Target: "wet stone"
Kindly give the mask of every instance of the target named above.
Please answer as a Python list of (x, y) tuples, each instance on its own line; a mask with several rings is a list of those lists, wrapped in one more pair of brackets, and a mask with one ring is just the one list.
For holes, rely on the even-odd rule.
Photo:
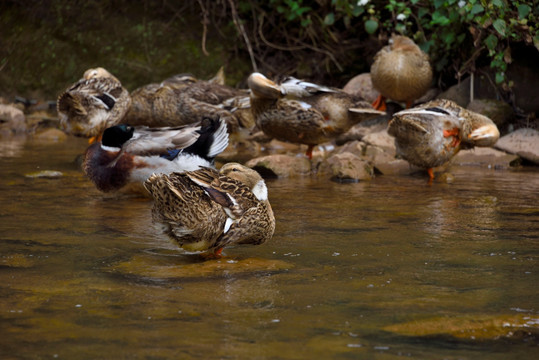
[(258, 171), (263, 176), (284, 178), (282, 177), (301, 176), (311, 174), (311, 164), (307, 158), (303, 156), (293, 156), (280, 154), (276, 154), (252, 159), (246, 163), (246, 166), (250, 167)]
[(199, 262), (191, 263), (178, 261), (174, 264), (169, 261), (165, 261), (149, 256), (139, 255), (141, 256), (135, 256), (129, 260), (112, 266), (111, 271), (120, 273), (131, 276), (159, 279), (188, 278), (198, 278), (244, 274), (249, 274), (259, 272), (278, 272), (287, 270), (293, 268), (294, 265), (281, 260), (275, 260), (255, 258), (240, 259), (226, 256), (220, 259), (207, 260), (205, 261), (197, 255), (192, 255), (191, 261), (195, 259)]

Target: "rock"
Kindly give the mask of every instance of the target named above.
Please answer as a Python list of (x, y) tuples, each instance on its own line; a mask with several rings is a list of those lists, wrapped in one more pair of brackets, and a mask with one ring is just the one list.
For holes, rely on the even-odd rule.
[(311, 163), (305, 156), (293, 156), (281, 154), (275, 154), (252, 159), (246, 163), (246, 166), (250, 167), (256, 170), (264, 177), (278, 177), (303, 176), (307, 175), (311, 173)]
[(453, 159), (453, 163), (457, 165), (467, 165), (482, 166), (498, 168), (510, 168), (510, 163), (519, 158), (518, 156), (505, 153), (505, 152), (496, 150), (492, 148), (477, 147), (469, 150), (461, 150)]
[(333, 180), (334, 179), (341, 181), (350, 181), (371, 180), (374, 175), (374, 171), (372, 165), (367, 161), (349, 152), (345, 152), (330, 156), (329, 158), (322, 162), (319, 170), (319, 174), (329, 174)]
[(527, 160), (539, 165), (539, 131), (529, 128), (522, 128), (500, 138), (495, 145), (495, 148), (517, 155)]
[[(451, 100), (463, 107), (467, 107), (467, 106), (471, 99), (470, 93), (471, 81), (471, 77), (467, 77), (458, 83), (452, 86), (437, 96), (437, 98)], [(496, 99), (498, 94), (496, 88), (492, 85), (492, 81), (487, 76), (489, 70), (487, 69), (480, 74), (475, 74), (473, 79), (474, 81), (474, 98), (485, 98)]]
[(369, 145), (366, 147), (365, 154), (370, 160), (374, 167), (376, 171), (384, 175), (401, 175), (410, 174), (411, 170), (410, 165), (406, 160), (395, 158), (395, 153), (390, 153), (379, 147)]
[(345, 153), (348, 152), (353, 154), (359, 157), (363, 157), (367, 146), (366, 144), (360, 141), (356, 140), (348, 142), (347, 143), (335, 149), (334, 153), (332, 155)]
[(25, 177), (32, 178), (58, 178), (63, 176), (63, 173), (59, 171), (53, 170), (41, 170), (43, 171), (39, 171), (25, 174)]
[(63, 132), (61, 130), (52, 128), (49, 128), (34, 135), (34, 138), (40, 141), (47, 142), (59, 142), (64, 141), (67, 139), (67, 135)]
[(451, 100), (463, 107), (466, 107), (470, 100), (470, 79), (469, 77), (456, 84), (452, 86), (445, 91), (439, 94), (437, 98)]
[(363, 137), (362, 141), (370, 145), (381, 147), (389, 153), (394, 155), (396, 153), (396, 149), (393, 137), (388, 134), (387, 129), (377, 132), (369, 134)]
[(507, 315), (474, 315), (437, 317), (424, 319), (418, 319), (408, 322), (395, 324), (384, 327), (384, 330), (406, 336), (422, 337), (426, 337), (445, 334), (457, 338), (486, 339), (497, 339), (501, 337), (512, 337), (521, 331), (527, 331), (531, 332), (537, 336), (539, 332), (535, 318), (522, 314), (509, 314)]
[(370, 73), (363, 73), (356, 76), (349, 80), (347, 84), (343, 87), (343, 91), (349, 94), (361, 97), (362, 98), (371, 103), (375, 101), (379, 94), (379, 92), (373, 87), (371, 79)]
[(26, 121), (24, 114), (21, 110), (12, 105), (8, 105), (0, 104), (0, 136), (9, 136), (15, 134), (19, 134), (23, 133), (27, 130)]
[(504, 125), (508, 123), (515, 115), (513, 108), (505, 102), (493, 99), (475, 99), (468, 104), (467, 109), (479, 113), (488, 117), (495, 123), (498, 128), (500, 128)]
[(122, 274), (127, 274), (130, 276), (140, 276), (145, 278), (162, 279), (187, 278), (205, 278), (215, 276), (227, 276), (239, 274), (250, 274), (258, 272), (265, 272), (270, 273), (283, 271), (294, 267), (294, 265), (280, 260), (276, 260), (253, 258), (241, 259), (227, 256), (220, 259), (181, 264), (175, 263), (164, 263), (152, 257), (140, 255), (112, 267), (112, 271)]

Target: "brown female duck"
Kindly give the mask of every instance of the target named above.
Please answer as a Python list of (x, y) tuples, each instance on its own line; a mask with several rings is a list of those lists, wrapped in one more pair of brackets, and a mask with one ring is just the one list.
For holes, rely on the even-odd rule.
[(166, 174), (154, 174), (143, 185), (150, 192), (154, 199), (154, 204), (152, 212), (154, 221), (164, 226), (165, 233), (182, 248), (190, 252), (211, 251), (214, 257), (220, 257), (224, 247), (237, 244), (261, 244), (272, 238), (275, 228), (275, 219), (268, 198), (268, 192), (264, 181), (256, 171), (237, 163), (227, 163), (219, 171), (209, 168), (204, 168), (193, 172)]
[(499, 132), (495, 124), (487, 117), (461, 107), (449, 100), (437, 99), (414, 108), (401, 111), (394, 115), (388, 126), (388, 133), (395, 137), (397, 153), (411, 164), (427, 169), (431, 180), (434, 178), (433, 168), (444, 165), (452, 159), (462, 148), (485, 147), (493, 146), (499, 137)]
[(370, 72), (373, 86), (381, 93), (372, 105), (377, 109), (382, 110), (386, 110), (385, 99), (388, 98), (397, 101), (406, 102), (406, 108), (410, 108), (413, 102), (426, 93), (431, 84), (432, 78), (432, 70), (429, 62), (429, 58), (409, 37), (398, 35), (394, 35), (390, 40), (388, 45), (382, 48), (375, 56)]
[(58, 97), (57, 104), (57, 109), (59, 116), (61, 125), (65, 131), (74, 135), (79, 136), (94, 138), (99, 136), (106, 128), (119, 123), (129, 109), (131, 101), (128, 91), (124, 88), (119, 80), (103, 68), (99, 67), (100, 68), (90, 69), (85, 72), (82, 79), (78, 81)]
[(312, 158), (312, 150), (315, 145), (329, 141), (349, 130), (351, 126), (361, 121), (382, 115), (384, 112), (373, 109), (370, 104), (354, 97), (339, 90), (326, 87), (289, 77), (279, 85), (259, 73), (254, 72), (248, 77), (248, 85), (251, 91), (251, 110), (257, 126), (261, 130), (267, 135), (280, 140), (308, 145), (307, 156)]
[(153, 127), (162, 126), (177, 126), (199, 121), (204, 117), (219, 117), (226, 120), (230, 131), (234, 131), (238, 126), (238, 121), (232, 113), (219, 105), (229, 98), (246, 93), (237, 89), (211, 81), (198, 80), (190, 74), (179, 74), (165, 80), (159, 84), (150, 84), (134, 90), (131, 94), (132, 104), (123, 121), (133, 125), (144, 125)]

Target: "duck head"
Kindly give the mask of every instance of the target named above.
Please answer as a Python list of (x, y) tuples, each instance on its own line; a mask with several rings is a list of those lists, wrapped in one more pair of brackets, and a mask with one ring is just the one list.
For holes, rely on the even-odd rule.
[(282, 92), (280, 86), (260, 73), (256, 72), (250, 75), (247, 81), (249, 87), (253, 95), (257, 97), (266, 98), (277, 99), (282, 96)]
[(102, 145), (108, 147), (121, 148), (123, 144), (132, 138), (134, 133), (135, 128), (131, 126), (124, 124), (120, 124), (122, 125), (118, 125), (111, 127), (107, 128), (104, 132), (102, 138)]

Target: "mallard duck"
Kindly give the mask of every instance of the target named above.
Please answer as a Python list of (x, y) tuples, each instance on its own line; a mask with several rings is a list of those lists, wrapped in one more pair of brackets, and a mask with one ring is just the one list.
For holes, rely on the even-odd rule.
[(312, 159), (312, 150), (315, 145), (328, 141), (342, 134), (355, 124), (361, 121), (382, 115), (384, 112), (372, 109), (370, 104), (338, 90), (303, 81), (290, 77), (284, 80), (280, 85), (270, 80), (263, 75), (255, 72), (248, 77), (248, 85), (250, 89), (251, 110), (257, 126), (261, 130), (267, 135), (280, 140), (308, 145), (307, 156)]
[(410, 108), (415, 100), (424, 95), (431, 85), (432, 77), (432, 70), (429, 61), (428, 55), (421, 50), (410, 38), (400, 35), (393, 35), (389, 41), (389, 45), (385, 46), (376, 54), (370, 71), (373, 87), (380, 92), (379, 97), (374, 101), (373, 106), (379, 110), (386, 110), (385, 98), (389, 98), (396, 101), (406, 102), (406, 108)]
[(211, 168), (203, 168), (193, 172), (152, 175), (144, 184), (154, 199), (152, 214), (155, 222), (163, 225), (166, 234), (182, 248), (190, 252), (213, 252), (213, 257), (220, 257), (224, 247), (239, 244), (261, 244), (272, 238), (275, 228), (275, 219), (268, 197), (268, 190), (262, 177), (254, 170), (237, 163), (227, 163), (218, 171)]
[(209, 81), (198, 80), (190, 74), (179, 74), (165, 80), (159, 84), (151, 84), (138, 88), (131, 93), (132, 104), (123, 121), (132, 125), (145, 125), (154, 127), (161, 126), (175, 126), (187, 124), (199, 121), (205, 116), (218, 116), (226, 120), (230, 131), (236, 130), (238, 126), (238, 121), (233, 114), (219, 105), (225, 100), (242, 94), (246, 95), (245, 91), (236, 89), (225, 85)]
[(495, 124), (487, 117), (463, 108), (451, 101), (442, 99), (437, 99), (414, 108), (401, 111), (395, 114), (388, 125), (388, 133), (395, 137), (395, 142), (398, 154), (412, 164), (427, 169), (431, 180), (434, 178), (433, 168), (444, 165), (463, 148), (473, 148), (474, 146), (485, 147), (493, 146), (499, 137), (499, 132)]
[(105, 130), (101, 141), (93, 144), (86, 150), (83, 169), (86, 174), (94, 183), (99, 190), (106, 192), (120, 189), (129, 183), (141, 183), (154, 173), (165, 173), (189, 171), (195, 170), (202, 166), (208, 167), (213, 165), (213, 161), (216, 155), (223, 151), (228, 145), (228, 135), (225, 121), (206, 118), (200, 122), (186, 126), (161, 128), (135, 127), (123, 124), (114, 126)]
[(57, 104), (57, 110), (59, 115), (61, 127), (68, 133), (78, 136), (93, 138), (99, 136), (106, 128), (119, 123), (126, 113), (129, 108), (131, 103), (131, 99), (128, 92), (122, 85), (120, 81), (106, 70), (99, 67), (100, 68), (90, 69), (85, 72), (82, 79), (78, 81), (58, 97)]

